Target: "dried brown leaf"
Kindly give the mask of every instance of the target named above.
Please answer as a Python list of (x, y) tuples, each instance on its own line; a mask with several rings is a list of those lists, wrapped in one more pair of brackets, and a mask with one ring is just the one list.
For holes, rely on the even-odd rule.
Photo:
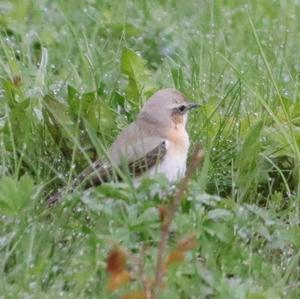
[(184, 259), (185, 253), (181, 250), (175, 249), (175, 250), (171, 252), (167, 258), (166, 265), (167, 266), (169, 266), (171, 264), (180, 262)]
[(164, 221), (166, 218), (168, 212), (166, 207), (162, 206), (160, 206), (158, 207), (159, 217), (161, 222), (165, 222)]
[(12, 81), (15, 86), (17, 87), (21, 85), (21, 77), (17, 75), (15, 76), (14, 76)]
[(125, 270), (122, 271), (117, 273), (113, 273), (111, 274), (109, 279), (107, 285), (108, 290), (113, 291), (114, 291), (120, 288), (131, 280), (131, 277), (129, 272)]
[(193, 233), (189, 233), (191, 234), (188, 234), (179, 241), (176, 247), (177, 249), (182, 251), (186, 251), (194, 249), (197, 245), (197, 239), (195, 234)]
[(180, 262), (184, 259), (186, 251), (188, 251), (196, 247), (197, 245), (197, 240), (195, 234), (192, 233), (185, 236), (185, 237), (180, 240), (175, 248), (169, 255), (167, 258), (166, 262), (166, 266), (168, 266), (171, 264)]
[(110, 251), (108, 255), (106, 265), (107, 263), (107, 272), (109, 272), (111, 274), (117, 274), (122, 272), (125, 270), (126, 260), (127, 260), (125, 252), (119, 248), (115, 248)]

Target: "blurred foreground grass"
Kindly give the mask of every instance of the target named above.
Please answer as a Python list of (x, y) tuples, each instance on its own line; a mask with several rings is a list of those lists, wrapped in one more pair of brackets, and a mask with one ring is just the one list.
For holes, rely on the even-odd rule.
[[(138, 253), (142, 245), (147, 245), (145, 272), (151, 276), (155, 260), (160, 227), (157, 207), (168, 199), (150, 198), (153, 191), (167, 188), (164, 179), (146, 181), (135, 191), (126, 183), (116, 185), (108, 184), (85, 193), (78, 192), (51, 210), (45, 207), (46, 195), (60, 185), (68, 184), (76, 174), (107, 147), (122, 128), (134, 118), (144, 100), (154, 91), (162, 87), (176, 87), (193, 100), (203, 104), (202, 109), (190, 117), (189, 128), (193, 143), (202, 142), (205, 152), (204, 164), (190, 183), (189, 191), (175, 220), (171, 248), (180, 237), (192, 231), (198, 236), (199, 248), (187, 256), (184, 263), (170, 269), (162, 298), (251, 298), (300, 298), (299, 260), (300, 234), (299, 210), (300, 196), (300, 55), (300, 0), (282, 1), (240, 1), (236, 0), (188, 1), (163, 0), (145, 1), (61, 1), (0, 1), (0, 231), (0, 298), (118, 298), (127, 288), (110, 295), (106, 287), (107, 276), (105, 262), (108, 250), (118, 243), (133, 253)], [(141, 288), (137, 282), (128, 285), (128, 289)]]

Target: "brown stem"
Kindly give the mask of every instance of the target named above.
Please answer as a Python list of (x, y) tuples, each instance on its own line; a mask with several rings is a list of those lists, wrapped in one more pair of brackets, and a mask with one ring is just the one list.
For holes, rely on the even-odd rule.
[(202, 161), (204, 155), (201, 144), (198, 144), (195, 150), (185, 176), (180, 181), (178, 189), (170, 206), (164, 222), (162, 225), (159, 246), (157, 256), (157, 261), (156, 266), (155, 277), (152, 289), (152, 295), (151, 299), (157, 298), (161, 288), (163, 277), (165, 273), (164, 265), (165, 267), (165, 251), (170, 232), (170, 228), (171, 224), (175, 217), (176, 212), (180, 205), (181, 201), (188, 186), (188, 183), (193, 174)]
[(144, 271), (144, 261), (146, 248), (145, 245), (143, 245), (139, 256), (138, 265), (138, 271), (142, 282), (144, 294), (145, 294), (145, 299), (152, 299), (151, 295), (151, 291), (149, 281), (148, 281)]

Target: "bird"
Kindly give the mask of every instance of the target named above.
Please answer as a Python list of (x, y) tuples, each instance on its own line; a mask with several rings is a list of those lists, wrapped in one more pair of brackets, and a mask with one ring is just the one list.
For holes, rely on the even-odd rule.
[[(200, 106), (199, 104), (188, 101), (186, 97), (179, 91), (173, 88), (165, 88), (157, 91), (146, 101), (139, 113), (136, 120), (123, 129), (107, 151), (106, 157), (97, 160), (80, 173), (69, 186), (68, 190), (72, 190), (80, 185), (86, 189), (110, 181), (122, 179), (117, 169), (121, 169), (128, 171), (133, 178), (134, 183), (138, 184), (141, 179), (146, 176), (151, 177), (159, 173), (165, 175), (169, 183), (174, 183), (185, 175), (188, 153), (190, 145), (189, 135), (186, 128), (189, 111)], [(49, 197), (47, 201), (49, 205), (55, 204), (67, 191), (66, 188), (62, 188)]]

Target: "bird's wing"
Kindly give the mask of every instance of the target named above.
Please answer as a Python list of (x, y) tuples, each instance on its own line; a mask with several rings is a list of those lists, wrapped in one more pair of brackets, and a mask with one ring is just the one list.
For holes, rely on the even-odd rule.
[(62, 195), (74, 189), (79, 186), (86, 188), (99, 185), (105, 182), (116, 180), (121, 180), (119, 173), (115, 170), (118, 168), (122, 170), (127, 171), (134, 177), (140, 176), (141, 175), (161, 161), (167, 152), (166, 143), (163, 139), (155, 136), (151, 136), (137, 140), (131, 140), (129, 138), (127, 143), (122, 142), (122, 148), (117, 140), (112, 146), (108, 154), (108, 160), (103, 161), (97, 160), (78, 175), (74, 180), (72, 184), (68, 189), (64, 188), (60, 189), (48, 198), (47, 203), (50, 205), (58, 201)]
[(156, 137), (148, 137), (133, 144), (122, 145), (124, 147), (118, 149), (114, 145), (108, 155), (110, 161), (103, 162), (99, 160), (96, 161), (79, 175), (74, 182), (74, 187), (81, 185), (86, 188), (98, 185), (108, 181), (117, 180), (122, 180), (116, 168), (129, 172), (134, 178), (141, 175), (154, 166), (164, 158), (167, 150), (165, 141), (161, 139), (157, 139)]

